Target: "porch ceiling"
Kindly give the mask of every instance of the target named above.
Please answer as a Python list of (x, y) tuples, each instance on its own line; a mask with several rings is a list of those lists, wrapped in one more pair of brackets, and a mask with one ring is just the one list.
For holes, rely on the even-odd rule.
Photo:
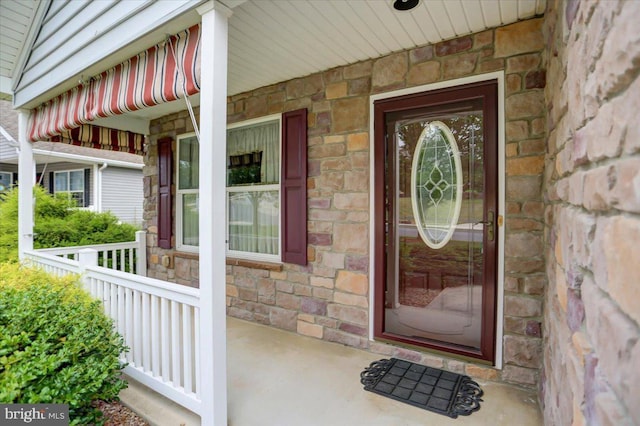
[(0, 99), (6, 99), (11, 90), (11, 82), (15, 75), (16, 69), (20, 67), (21, 61), (24, 60), (24, 46), (30, 44), (29, 40), (33, 32), (33, 24), (38, 21), (37, 16), (41, 8), (42, 2), (37, 0), (2, 0), (0, 3)]
[[(416, 8), (409, 11), (398, 11), (393, 8), (393, 0), (219, 0), (233, 9), (229, 24), (228, 94), (232, 95), (340, 66), (427, 44), (434, 43), (529, 18), (544, 13), (547, 0), (421, 0)], [(85, 75), (93, 75), (166, 38), (167, 28), (158, 28), (156, 41), (150, 34), (117, 54), (86, 70)], [(186, 108), (183, 100), (135, 112), (130, 115), (147, 120)], [(3, 76), (13, 75), (18, 62), (0, 51), (0, 68)], [(7, 32), (6, 5), (19, 2), (11, 0), (0, 2), (0, 13), (3, 19), (0, 28), (0, 40), (6, 40)], [(192, 10), (179, 20), (184, 27), (198, 21), (198, 15)], [(58, 85), (58, 93), (77, 85), (77, 77)], [(46, 94), (47, 99), (34, 99), (27, 107), (32, 107), (57, 95), (54, 90)]]
[(401, 12), (393, 8), (393, 0), (279, 0), (275, 1), (249, 0), (235, 9), (229, 23), (229, 94), (234, 94), (313, 73), (415, 47), (448, 39), (525, 19), (544, 12), (547, 0), (421, 0), (416, 8)]
[[(417, 7), (409, 11), (400, 12), (393, 8), (393, 0), (247, 0), (234, 7), (229, 23), (228, 95), (232, 95), (322, 71), (426, 44), (430, 44), (529, 18), (544, 13), (547, 0), (421, 0)], [(154, 118), (185, 108), (184, 101), (178, 101), (134, 113), (146, 118)]]

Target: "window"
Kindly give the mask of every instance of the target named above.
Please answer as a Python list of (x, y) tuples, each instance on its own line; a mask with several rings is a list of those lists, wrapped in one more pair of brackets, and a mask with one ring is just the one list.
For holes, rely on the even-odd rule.
[(197, 137), (193, 134), (178, 136), (177, 152), (178, 150), (177, 169), (177, 203), (176, 207), (177, 217), (177, 248), (181, 250), (197, 252), (197, 248), (199, 244), (199, 219), (198, 212), (199, 190), (199, 150)]
[[(236, 124), (228, 127), (227, 140), (227, 189), (226, 194), (227, 252), (230, 256), (259, 261), (278, 261), (307, 265), (307, 223), (306, 190), (307, 160), (307, 117), (306, 108), (282, 114)], [(196, 137), (192, 134), (178, 136), (176, 151), (176, 174), (172, 173), (173, 161), (172, 140), (168, 137), (158, 140), (158, 246), (167, 249), (172, 248), (172, 237), (171, 190), (173, 179), (177, 179), (176, 186), (176, 249), (197, 252), (199, 244), (198, 204), (199, 198), (199, 146)]]
[(280, 260), (280, 116), (232, 125), (227, 132), (227, 250), (231, 256), (267, 260)]
[(85, 197), (85, 170), (72, 170), (66, 171), (54, 172), (54, 194), (59, 195), (65, 195), (70, 199), (76, 201), (78, 207), (84, 207), (88, 205), (88, 197)]
[(0, 172), (0, 192), (6, 190), (10, 188), (12, 184), (12, 173), (2, 172)]

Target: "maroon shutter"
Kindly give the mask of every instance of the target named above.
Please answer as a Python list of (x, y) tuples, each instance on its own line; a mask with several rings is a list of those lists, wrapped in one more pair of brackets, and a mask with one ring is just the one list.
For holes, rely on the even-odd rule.
[(158, 141), (158, 230), (158, 247), (166, 249), (171, 249), (172, 223), (172, 199), (171, 195), (172, 173), (172, 138), (163, 138)]
[(307, 206), (306, 202), (307, 152), (307, 109), (301, 109), (283, 114), (282, 137), (283, 144), (281, 181), (282, 203), (282, 258), (283, 262), (303, 265), (307, 265)]

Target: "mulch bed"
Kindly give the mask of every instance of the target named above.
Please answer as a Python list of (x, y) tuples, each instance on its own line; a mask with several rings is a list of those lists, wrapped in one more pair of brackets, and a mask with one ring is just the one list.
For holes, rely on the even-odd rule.
[(111, 402), (97, 401), (96, 406), (103, 412), (105, 420), (105, 426), (149, 426), (149, 423), (147, 422), (131, 410), (118, 401)]
[(420, 288), (413, 288), (409, 287), (401, 291), (399, 296), (399, 300), (400, 304), (408, 306), (419, 307), (426, 307), (442, 290), (431, 290)]

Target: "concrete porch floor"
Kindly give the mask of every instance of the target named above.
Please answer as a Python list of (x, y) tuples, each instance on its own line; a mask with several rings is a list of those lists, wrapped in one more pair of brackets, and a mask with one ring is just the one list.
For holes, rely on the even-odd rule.
[[(372, 362), (385, 356), (298, 335), (288, 332), (228, 317), (228, 426), (361, 426), (459, 425), (508, 425), (535, 426), (543, 424), (535, 393), (493, 382), (479, 382), (485, 391), (480, 410), (467, 417), (453, 419), (392, 400), (363, 390), (359, 376), (360, 372)], [(192, 416), (178, 416), (172, 403), (165, 400), (159, 407), (150, 401), (149, 392), (134, 386), (121, 394), (123, 402), (154, 424), (179, 426), (200, 423)]]

